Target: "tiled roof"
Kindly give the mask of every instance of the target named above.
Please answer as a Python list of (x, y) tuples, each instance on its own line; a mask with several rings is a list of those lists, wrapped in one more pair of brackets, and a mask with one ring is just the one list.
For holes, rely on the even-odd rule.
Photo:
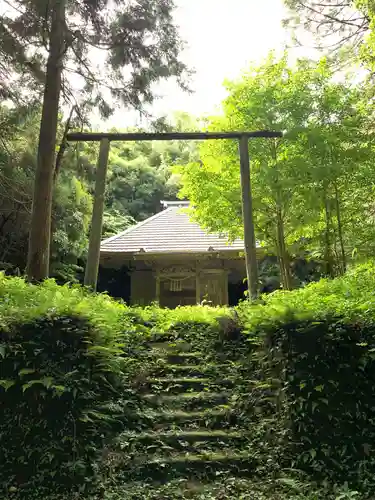
[(228, 244), (227, 238), (218, 234), (208, 234), (196, 223), (191, 221), (188, 214), (181, 209), (177, 204), (173, 204), (161, 212), (131, 227), (119, 234), (111, 237), (105, 240), (101, 243), (101, 253), (173, 253), (199, 253), (236, 250), (234, 251), (240, 251), (244, 250), (244, 244), (243, 240), (237, 239), (232, 244)]

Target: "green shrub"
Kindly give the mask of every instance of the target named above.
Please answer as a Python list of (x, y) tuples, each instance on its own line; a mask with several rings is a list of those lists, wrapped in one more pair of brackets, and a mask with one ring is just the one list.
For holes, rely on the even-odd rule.
[(321, 477), (328, 475), (337, 480), (348, 480), (354, 483), (363, 482), (375, 473), (375, 461), (372, 457), (372, 448), (375, 436), (375, 323), (349, 324), (333, 318), (328, 318), (323, 321), (298, 321), (286, 324), (274, 331), (270, 337), (272, 345), (270, 351), (274, 360), (278, 360), (279, 373), (283, 380), (294, 450), (296, 456), (295, 467), (303, 468)]
[(335, 481), (348, 481), (357, 488), (374, 490), (375, 461), (372, 452), (375, 430), (375, 267), (373, 262), (353, 269), (343, 277), (335, 280), (324, 280), (293, 292), (278, 292), (264, 298), (265, 304), (251, 307), (243, 303), (238, 309), (249, 338), (259, 346), (254, 356), (273, 385), (272, 394), (277, 397), (277, 410), (281, 424), (278, 432), (284, 434), (284, 453), (291, 458), (290, 466), (304, 470), (321, 480), (325, 477)]
[(124, 341), (124, 331), (129, 328), (128, 336), (132, 327), (126, 320), (124, 313), (125, 308), (104, 296), (91, 295), (81, 288), (60, 287), (50, 281), (38, 286), (27, 284), (20, 278), (6, 278), (0, 275), (0, 414), (0, 480), (4, 494), (11, 492), (24, 499), (39, 498), (48, 493), (86, 488), (95, 476), (95, 465), (105, 445), (111, 437), (127, 424), (127, 416), (137, 403), (136, 396), (126, 385), (131, 374), (131, 361), (124, 357), (120, 338)]
[(247, 332), (253, 331), (257, 332), (268, 325), (281, 324), (295, 318), (312, 320), (317, 319), (322, 319), (333, 316), (343, 318), (346, 322), (362, 320), (364, 321), (371, 320), (375, 317), (375, 260), (350, 269), (344, 276), (334, 279), (324, 279), (300, 289), (292, 291), (277, 291), (271, 294), (262, 296), (263, 304), (249, 307), (248, 302), (243, 302), (237, 309), (242, 321), (245, 323)]
[[(375, 265), (370, 263), (355, 268), (342, 278), (321, 281), (294, 292), (277, 292), (263, 298), (263, 305), (241, 304), (234, 313), (229, 308), (183, 307), (170, 311), (156, 307), (130, 308), (101, 294), (92, 294), (78, 286), (59, 286), (51, 279), (38, 286), (27, 284), (22, 278), (8, 278), (0, 273), (0, 440), (0, 480), (6, 499), (39, 500), (54, 492), (73, 499), (75, 491), (84, 491), (81, 498), (86, 498), (92, 484), (106, 474), (105, 459), (101, 464), (101, 454), (111, 447), (112, 438), (124, 428), (139, 430), (143, 424), (136, 418), (143, 410), (135, 385), (161, 360), (149, 353), (150, 341), (173, 343), (183, 339), (192, 349), (203, 353), (202, 360), (219, 377), (225, 363), (227, 376), (235, 383), (231, 406), (237, 420), (252, 433), (251, 447), (260, 463), (257, 473), (264, 478), (288, 476), (283, 488), (292, 486), (286, 468), (300, 469), (314, 478), (328, 477), (332, 483), (350, 480), (349, 488), (373, 492), (374, 461), (372, 457), (373, 426), (375, 418)], [(308, 493), (304, 486), (294, 498), (350, 498), (339, 494)], [(149, 494), (150, 498), (173, 498), (172, 492), (162, 487)], [(115, 491), (107, 490), (107, 499), (125, 498), (125, 486)], [(217, 491), (218, 498), (237, 493), (236, 486)], [(141, 492), (134, 489), (134, 498), (146, 498)], [(204, 491), (205, 498), (216, 498), (215, 494)], [(102, 484), (112, 484), (112, 477), (107, 477)], [(259, 492), (259, 498), (268, 498), (268, 493)]]

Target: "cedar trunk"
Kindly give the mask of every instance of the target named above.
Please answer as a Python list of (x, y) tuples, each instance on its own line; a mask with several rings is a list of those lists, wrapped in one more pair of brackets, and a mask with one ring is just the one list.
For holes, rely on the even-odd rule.
[[(276, 203), (276, 245), (282, 285), (285, 290), (292, 290), (292, 277), (290, 265), (290, 260), (285, 242), (285, 236), (283, 214), (283, 205), (282, 201), (284, 196), (282, 189), (277, 178), (275, 184), (276, 189), (275, 193)], [(277, 166), (277, 143), (275, 138), (275, 142), (271, 146), (271, 153), (275, 163), (276, 168)]]
[(26, 272), (28, 279), (41, 280), (47, 278), (49, 273), (51, 218), (55, 152), (55, 147), (57, 131), (59, 103), (61, 88), (61, 81), (65, 42), (65, 14), (66, 0), (54, 0), (51, 9), (51, 26), (49, 44), (49, 53), (46, 70), (45, 87), (39, 137), (37, 165), (35, 177), (32, 209), (27, 266)]

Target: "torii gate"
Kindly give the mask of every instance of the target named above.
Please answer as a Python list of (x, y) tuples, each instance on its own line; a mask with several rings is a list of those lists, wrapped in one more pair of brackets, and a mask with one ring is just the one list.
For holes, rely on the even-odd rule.
[(84, 284), (94, 290), (96, 290), (99, 266), (104, 206), (104, 198), (109, 152), (111, 141), (122, 141), (203, 140), (236, 139), (239, 144), (240, 168), (242, 199), (242, 209), (244, 228), (245, 256), (249, 296), (249, 300), (255, 300), (258, 296), (259, 289), (258, 284), (258, 272), (256, 254), (256, 245), (254, 225), (250, 173), (250, 163), (248, 141), (252, 138), (279, 138), (283, 136), (283, 132), (267, 131), (256, 131), (252, 132), (188, 132), (154, 133), (71, 133), (67, 134), (67, 142), (77, 141), (86, 142), (100, 141), (100, 151), (97, 165), (95, 191), (87, 262), (85, 271)]

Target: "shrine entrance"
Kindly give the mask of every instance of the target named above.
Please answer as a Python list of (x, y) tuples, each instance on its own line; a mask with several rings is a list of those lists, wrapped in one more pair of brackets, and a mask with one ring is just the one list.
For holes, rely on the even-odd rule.
[(174, 308), (180, 306), (194, 305), (202, 303), (207, 303), (214, 306), (228, 304), (228, 271), (225, 269), (204, 269), (198, 265), (189, 269), (181, 267), (179, 268), (173, 267), (157, 271), (156, 276), (156, 300), (161, 307)]
[[(256, 253), (256, 248), (251, 189), (249, 148), (248, 144), (249, 139), (258, 138), (274, 139), (283, 137), (283, 132), (262, 130), (251, 132), (242, 131), (232, 132), (182, 132), (154, 133), (133, 132), (125, 133), (92, 133), (76, 132), (67, 134), (66, 141), (100, 141), (100, 147), (96, 177), (95, 193), (87, 262), (85, 272), (84, 284), (95, 291), (97, 284), (100, 256), (107, 168), (111, 141), (149, 141), (172, 140), (217, 140), (230, 139), (238, 141), (239, 151), (243, 222), (244, 228), (245, 254), (248, 294), (249, 299), (254, 300), (258, 297), (259, 289)], [(185, 296), (182, 290), (175, 290), (158, 279), (158, 298), (162, 291), (166, 301), (176, 301), (178, 296), (170, 293), (180, 294), (180, 300), (190, 300), (194, 296), (192, 282), (186, 289)], [(223, 299), (223, 284), (224, 277), (220, 277), (206, 284), (206, 294), (216, 302), (219, 296)], [(201, 297), (200, 282), (197, 287), (198, 280), (195, 287), (196, 299)]]

